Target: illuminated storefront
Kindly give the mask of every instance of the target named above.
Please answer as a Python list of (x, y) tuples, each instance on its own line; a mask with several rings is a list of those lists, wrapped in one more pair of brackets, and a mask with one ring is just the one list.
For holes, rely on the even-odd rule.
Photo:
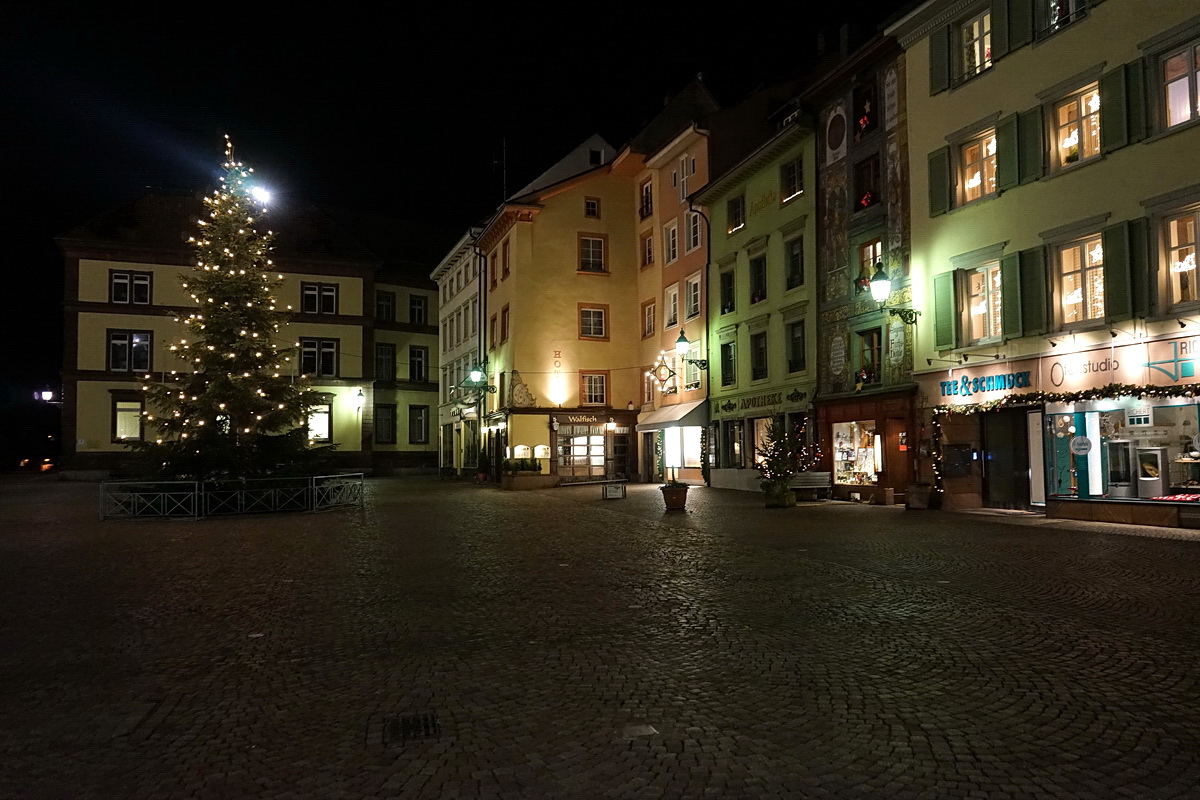
[(1200, 411), (1197, 407), (1196, 363), (1200, 353), (1200, 336), (1139, 341), (1029, 359), (931, 372), (920, 377), (931, 434), (923, 444), (931, 470), (927, 472), (941, 486), (945, 507), (1044, 507), (1050, 516), (1188, 526), (1193, 515), (1200, 521)]

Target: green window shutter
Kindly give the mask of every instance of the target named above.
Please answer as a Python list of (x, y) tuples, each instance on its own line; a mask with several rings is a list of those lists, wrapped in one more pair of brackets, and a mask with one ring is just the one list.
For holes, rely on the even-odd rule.
[(997, 153), (996, 158), (996, 177), (997, 189), (1000, 193), (1017, 185), (1019, 181), (1018, 114), (1011, 114), (997, 121), (996, 130)]
[[(1145, 79), (1146, 72), (1144, 59), (1138, 59), (1125, 65), (1125, 71), (1126, 107), (1130, 142), (1137, 142), (1143, 140), (1147, 134), (1148, 118), (1146, 98)], [(1103, 126), (1100, 133), (1103, 135)]]
[(1040, 247), (1019, 252), (1019, 258), (1020, 286), (1021, 284), (1020, 300), (1023, 331), (1025, 335), (1036, 335), (1044, 333), (1049, 329), (1047, 302), (1047, 281), (1045, 265), (1044, 249)]
[(952, 271), (939, 274), (934, 277), (935, 335), (935, 347), (939, 350), (945, 350), (954, 349), (957, 345), (957, 321), (958, 313), (955, 300), (955, 273)]
[(1020, 337), (1023, 333), (1020, 266), (1019, 254), (1013, 253), (1000, 259), (1002, 322), (1003, 334), (1006, 339)]
[(932, 32), (929, 37), (930, 59), (930, 94), (934, 95), (947, 90), (950, 83), (950, 29), (946, 27), (939, 27)]
[(934, 217), (944, 214), (950, 210), (952, 189), (951, 185), (950, 148), (947, 146), (931, 153), (928, 158), (929, 202), (929, 216)]
[(1034, 9), (1032, 0), (1009, 0), (1008, 7), (1008, 43), (1010, 52), (1031, 42), (1034, 34)]
[(1148, 218), (1142, 217), (1129, 222), (1129, 235), (1130, 275), (1132, 295), (1132, 315), (1141, 319), (1150, 315), (1151, 307), (1152, 267), (1153, 263), (1150, 250), (1150, 231)]
[(1020, 114), (1018, 118), (1018, 169), (1020, 183), (1024, 184), (1039, 179), (1044, 173), (1045, 149), (1042, 110), (1040, 106)]
[[(991, 7), (991, 52), (993, 61), (1003, 57), (1010, 51), (1009, 23), (1010, 0), (992, 0)], [(1020, 4), (1023, 0), (1012, 0), (1012, 4)]]
[(1101, 99), (1100, 122), (1101, 150), (1106, 153), (1127, 145), (1129, 141), (1129, 130), (1127, 114), (1127, 90), (1125, 68), (1124, 64), (1104, 74), (1099, 81)]
[(1132, 293), (1130, 263), (1130, 246), (1129, 223), (1121, 222), (1104, 229), (1102, 233), (1104, 261), (1104, 286), (1105, 318), (1110, 322), (1129, 318), (1132, 314)]

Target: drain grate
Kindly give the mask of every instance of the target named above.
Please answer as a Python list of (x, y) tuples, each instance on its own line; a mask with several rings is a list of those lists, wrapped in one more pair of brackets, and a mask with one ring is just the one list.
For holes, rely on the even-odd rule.
[(441, 732), (440, 723), (436, 712), (388, 716), (383, 719), (382, 732), (382, 742), (385, 746), (405, 743), (412, 740), (437, 738)]

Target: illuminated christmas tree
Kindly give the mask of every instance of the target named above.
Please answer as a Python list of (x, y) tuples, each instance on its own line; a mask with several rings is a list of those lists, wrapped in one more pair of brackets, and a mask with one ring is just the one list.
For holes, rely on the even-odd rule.
[(256, 185), (253, 170), (234, 158), (232, 145), (227, 136), (223, 184), (204, 200), (208, 217), (198, 221), (199, 233), (190, 239), (197, 253), (191, 273), (182, 277), (182, 286), (196, 302), (196, 310), (174, 320), (185, 330), (168, 348), (181, 362), (178, 369), (163, 373), (159, 382), (146, 374), (146, 428), (157, 432), (131, 445), (145, 457), (149, 469), (158, 475), (199, 479), (295, 474), (311, 469), (323, 448), (311, 447), (305, 422), (312, 406), (304, 376), (297, 377), (293, 344), (277, 341), (291, 314), (278, 307), (274, 293), (283, 277), (273, 271), (271, 230), (261, 234), (258, 228), (266, 213), (266, 193)]

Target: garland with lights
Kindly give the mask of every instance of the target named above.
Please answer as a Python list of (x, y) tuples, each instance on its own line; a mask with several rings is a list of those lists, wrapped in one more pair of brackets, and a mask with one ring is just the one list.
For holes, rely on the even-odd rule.
[(994, 411), (1009, 407), (1035, 405), (1049, 403), (1069, 403), (1126, 397), (1148, 398), (1194, 398), (1200, 395), (1200, 383), (1185, 384), (1173, 386), (1160, 386), (1111, 383), (1101, 387), (1068, 392), (1034, 392), (1010, 395), (984, 402), (960, 405), (940, 405), (932, 408), (932, 423), (931, 452), (934, 477), (934, 492), (941, 493), (943, 489), (942, 417), (956, 414), (967, 415)]
[(205, 479), (307, 473), (323, 449), (311, 447), (305, 423), (314, 405), (305, 376), (293, 379), (295, 348), (280, 346), (275, 339), (291, 315), (278, 307), (275, 294), (283, 275), (270, 273), (273, 232), (260, 233), (255, 224), (264, 217), (266, 194), (255, 183), (252, 169), (234, 160), (232, 144), (227, 135), (221, 187), (203, 199), (209, 216), (198, 221), (199, 234), (189, 239), (197, 253), (192, 270), (180, 282), (196, 303), (196, 310), (175, 320), (187, 333), (168, 347), (182, 363), (183, 369), (164, 372), (160, 382), (147, 373), (143, 390), (147, 399), (144, 418), (158, 435), (129, 445), (144, 456), (149, 471), (160, 476)]

